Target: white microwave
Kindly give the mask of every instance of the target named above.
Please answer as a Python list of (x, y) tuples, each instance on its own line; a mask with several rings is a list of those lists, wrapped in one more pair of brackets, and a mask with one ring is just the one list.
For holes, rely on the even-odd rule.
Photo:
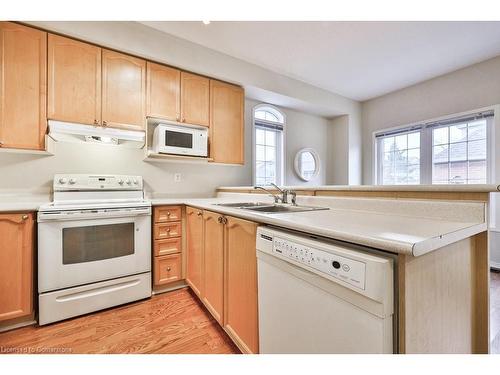
[(154, 131), (153, 138), (153, 152), (158, 153), (206, 157), (208, 156), (208, 129), (206, 128), (184, 125), (165, 123), (159, 123)]

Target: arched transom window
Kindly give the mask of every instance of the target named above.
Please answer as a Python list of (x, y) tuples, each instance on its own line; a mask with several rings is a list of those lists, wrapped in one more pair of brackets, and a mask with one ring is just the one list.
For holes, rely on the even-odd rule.
[(283, 183), (283, 158), (284, 146), (283, 135), (285, 123), (285, 117), (283, 113), (274, 107), (267, 105), (259, 105), (254, 108), (254, 151), (253, 155), (254, 169), (254, 184), (258, 186), (270, 185), (272, 183), (279, 185)]

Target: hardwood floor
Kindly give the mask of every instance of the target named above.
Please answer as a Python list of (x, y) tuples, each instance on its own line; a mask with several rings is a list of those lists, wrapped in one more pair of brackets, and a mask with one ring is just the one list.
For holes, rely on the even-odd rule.
[(224, 354), (239, 353), (239, 351), (219, 325), (187, 288), (155, 296), (148, 300), (133, 303), (42, 327), (36, 326), (22, 328), (0, 334), (0, 353), (133, 353), (189, 353)]
[(493, 270), (490, 274), (491, 278), (490, 279), (490, 333), (491, 345), (490, 352), (493, 354), (500, 354), (500, 272), (493, 272)]

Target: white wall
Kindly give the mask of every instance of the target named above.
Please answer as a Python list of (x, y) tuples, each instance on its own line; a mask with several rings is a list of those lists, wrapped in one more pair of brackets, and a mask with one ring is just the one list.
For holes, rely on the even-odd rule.
[[(373, 143), (373, 132), (382, 129), (403, 125), (415, 122), (500, 104), (500, 56), (395, 92), (362, 103), (363, 155), (363, 184), (374, 184), (373, 167), (374, 158)], [(493, 143), (494, 178), (492, 183), (500, 184), (500, 131), (499, 127), (500, 113), (495, 113), (495, 124)], [(490, 232), (491, 260), (500, 267), (500, 228), (493, 227)], [(494, 194), (496, 203), (492, 204), (492, 223), (499, 223), (500, 215), (500, 199)]]
[[(363, 157), (363, 184), (370, 184), (374, 183), (373, 168), (373, 141), (372, 136), (375, 131), (456, 113), (463, 112), (493, 105), (500, 104), (500, 56), (471, 66), (377, 98), (362, 103)], [(500, 173), (496, 173), (496, 177), (500, 177)]]
[[(330, 165), (327, 151), (328, 143), (328, 138), (327, 136), (330, 125), (330, 121), (324, 118), (285, 108), (277, 107), (283, 112), (286, 117), (285, 132), (285, 157), (284, 184), (289, 185), (322, 185), (327, 183), (327, 171)], [(320, 171), (318, 175), (310, 181), (306, 182), (298, 178), (294, 171), (294, 159), (297, 152), (301, 149), (308, 147), (312, 148), (318, 153), (320, 160)], [(253, 115), (253, 108), (257, 105), (262, 103), (252, 100), (246, 100), (245, 117), (246, 124), (252, 127)], [(251, 139), (248, 147), (252, 147)]]
[[(245, 100), (245, 166), (235, 166), (214, 165), (209, 163), (197, 164), (162, 162), (143, 162), (144, 151), (117, 147), (88, 144), (57, 143), (55, 156), (41, 156), (7, 153), (0, 153), (0, 191), (17, 191), (22, 190), (46, 193), (50, 191), (53, 175), (57, 173), (95, 173), (143, 175), (147, 191), (151, 192), (171, 194), (173, 196), (211, 196), (218, 186), (252, 185), (252, 108), (260, 102)], [(330, 122), (324, 118), (282, 108), (287, 118), (286, 183), (295, 185), (301, 183), (293, 172), (293, 159), (297, 150), (303, 147), (312, 147), (317, 151), (323, 164), (319, 176), (310, 184), (324, 184), (327, 167), (327, 129)], [(182, 173), (182, 181), (178, 183), (174, 182), (173, 174)]]

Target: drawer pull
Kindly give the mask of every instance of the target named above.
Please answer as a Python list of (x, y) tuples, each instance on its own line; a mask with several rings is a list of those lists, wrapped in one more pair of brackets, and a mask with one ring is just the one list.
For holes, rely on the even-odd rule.
[(167, 227), (166, 232), (170, 232), (170, 230), (172, 229), (168, 228)]
[(167, 271), (170, 272), (171, 271), (171, 267), (167, 267)]
[(28, 219), (28, 215), (23, 215), (22, 218), (22, 220), (27, 220)]
[(204, 214), (200, 211), (198, 211), (197, 214), (198, 216), (202, 216), (200, 215)]
[(171, 215), (170, 211), (167, 211), (166, 215), (169, 216)]

